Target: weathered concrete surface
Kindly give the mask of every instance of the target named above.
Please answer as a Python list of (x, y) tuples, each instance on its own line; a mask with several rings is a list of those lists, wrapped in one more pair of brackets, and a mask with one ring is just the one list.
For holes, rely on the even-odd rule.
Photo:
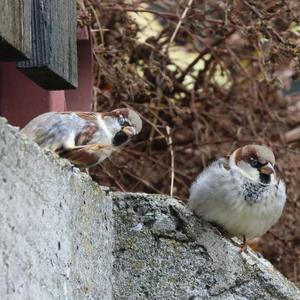
[(165, 196), (157, 195), (112, 193), (114, 204), (114, 226), (115, 236), (114, 257), (114, 299), (222, 299), (226, 300), (253, 299), (288, 299), (293, 300), (300, 299), (300, 294), (297, 288), (272, 267), (270, 263), (251, 252), (247, 254), (241, 254), (233, 242), (222, 237), (215, 228), (190, 214), (180, 202)]
[[(23, 299), (45, 300), (50, 299), (126, 299), (232, 299), (236, 300), (245, 299), (300, 299), (299, 290), (279, 273), (266, 261), (258, 257), (251, 251), (249, 255), (241, 254), (233, 242), (222, 237), (215, 228), (195, 217), (179, 202), (166, 196), (156, 195), (121, 193), (108, 193), (107, 189), (99, 187), (86, 175), (71, 167), (68, 162), (42, 150), (38, 146), (23, 139), (17, 131), (0, 119), (0, 300)], [(114, 201), (114, 233), (112, 227), (112, 208), (111, 195)], [(114, 255), (114, 269), (112, 269)]]
[(112, 229), (111, 200), (102, 192), (101, 188), (86, 175), (74, 170), (66, 160), (58, 159), (50, 153), (46, 153), (37, 146), (24, 140), (16, 130), (6, 124), (4, 119), (0, 118), (0, 269), (0, 300), (14, 299), (111, 299), (112, 243)]

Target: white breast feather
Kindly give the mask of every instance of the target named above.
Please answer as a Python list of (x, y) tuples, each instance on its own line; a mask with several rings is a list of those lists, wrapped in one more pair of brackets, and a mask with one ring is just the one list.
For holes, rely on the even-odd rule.
[(111, 141), (113, 137), (112, 133), (108, 128), (106, 124), (102, 118), (101, 116), (97, 116), (97, 120), (99, 127), (105, 134), (107, 138), (107, 140)]
[(244, 199), (243, 191), (241, 187), (243, 183), (243, 178), (239, 172), (234, 168), (228, 170), (223, 167), (223, 160), (219, 160), (213, 164), (201, 173), (191, 187), (189, 202), (189, 208), (197, 215), (202, 217), (206, 220), (217, 224), (221, 226), (232, 235), (240, 237), (244, 235), (248, 238), (252, 238), (264, 234), (279, 218), (282, 212), (286, 197), (284, 184), (281, 180), (278, 187), (270, 182), (268, 192), (263, 194), (261, 201), (250, 204)]
[(67, 149), (71, 149), (75, 147), (75, 132), (69, 132), (69, 134), (67, 138), (63, 143), (63, 146)]

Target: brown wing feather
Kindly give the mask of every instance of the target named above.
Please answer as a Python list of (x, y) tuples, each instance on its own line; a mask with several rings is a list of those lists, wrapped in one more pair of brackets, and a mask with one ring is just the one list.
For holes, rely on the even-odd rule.
[(98, 126), (94, 123), (88, 123), (83, 129), (75, 138), (75, 144), (76, 146), (85, 145), (89, 143), (93, 138), (93, 137), (97, 130), (99, 130)]
[(66, 158), (70, 161), (75, 165), (82, 168), (88, 168), (95, 165), (99, 163), (100, 158), (99, 151), (111, 148), (111, 145), (104, 145), (92, 144), (94, 145), (78, 146), (72, 149), (63, 150), (59, 153), (60, 157)]
[(99, 113), (89, 112), (61, 112), (61, 114), (68, 114), (75, 113), (77, 116), (86, 121), (86, 125), (75, 137), (75, 144), (76, 146), (85, 145), (89, 143), (92, 140), (93, 136), (98, 129), (99, 131), (99, 128), (97, 124), (97, 114)]

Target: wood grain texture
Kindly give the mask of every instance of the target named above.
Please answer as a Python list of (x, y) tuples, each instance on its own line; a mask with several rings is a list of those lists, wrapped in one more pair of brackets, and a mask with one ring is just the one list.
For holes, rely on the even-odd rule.
[(76, 0), (32, 0), (32, 56), (30, 60), (18, 63), (18, 68), (21, 71), (40, 86), (48, 90), (60, 90), (77, 88), (77, 56), (76, 33)]
[(8, 61), (12, 61), (23, 60), (30, 57), (31, 53), (31, 0), (1, 0), (0, 3), (0, 60)]

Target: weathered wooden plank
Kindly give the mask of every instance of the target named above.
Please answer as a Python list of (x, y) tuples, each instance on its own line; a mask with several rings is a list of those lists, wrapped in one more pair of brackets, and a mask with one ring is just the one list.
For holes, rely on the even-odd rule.
[(30, 57), (31, 53), (31, 0), (1, 0), (0, 3), (0, 60), (8, 61), (12, 61), (23, 60)]
[(31, 79), (40, 86), (48, 90), (72, 89), (77, 87), (77, 57), (76, 34), (76, 0), (32, 0), (32, 55), (30, 61), (18, 62), (18, 68)]

